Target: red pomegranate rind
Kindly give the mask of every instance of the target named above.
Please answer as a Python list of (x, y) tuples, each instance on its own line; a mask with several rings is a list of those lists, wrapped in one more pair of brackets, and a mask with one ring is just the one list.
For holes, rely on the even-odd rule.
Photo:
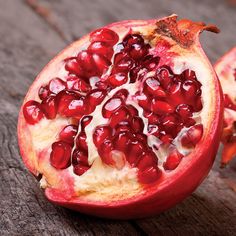
[[(199, 44), (198, 37), (199, 32), (205, 29), (214, 29), (214, 27), (208, 27), (200, 23), (195, 23), (186, 20), (177, 22), (175, 15), (160, 20), (120, 22), (98, 30), (88, 36), (73, 44), (56, 57), (40, 74), (26, 96), (25, 102), (32, 100), (39, 101), (43, 96), (47, 96), (47, 85), (51, 79), (56, 77), (66, 81), (67, 88), (57, 94), (58, 111), (55, 121), (60, 123), (59, 133), (66, 125), (75, 124), (79, 126), (72, 151), (83, 152), (83, 159), (80, 153), (76, 161), (72, 158), (72, 167), (65, 168), (71, 160), (64, 151), (66, 158), (51, 166), (48, 162), (48, 151), (38, 160), (33, 146), (27, 145), (33, 141), (31, 135), (39, 124), (29, 125), (25, 120), (21, 109), (18, 128), (19, 142), (22, 156), (26, 164), (34, 174), (43, 173), (44, 179), (40, 182), (45, 188), (45, 194), (49, 200), (63, 206), (94, 215), (113, 218), (128, 218), (149, 216), (165, 210), (180, 201), (195, 189), (209, 171), (219, 142), (218, 137), (220, 129), (222, 105), (221, 100), (221, 91), (215, 75)], [(107, 191), (108, 198), (87, 198), (86, 193), (81, 195), (76, 180), (86, 179), (94, 170), (96, 162), (85, 161), (86, 157), (90, 158), (91, 152), (91, 143), (86, 141), (88, 132), (96, 122), (96, 113), (111, 97), (123, 99), (122, 105), (106, 116), (99, 125), (108, 125), (112, 130), (106, 137), (102, 135), (100, 140), (95, 137), (95, 141), (101, 161), (106, 167), (122, 173), (124, 169), (135, 170), (136, 176), (133, 183), (138, 183), (140, 189), (133, 195), (129, 195), (129, 191), (120, 196), (121, 187), (118, 192)], [(158, 153), (164, 147), (173, 147), (178, 140), (181, 130), (190, 129), (195, 125), (202, 125), (195, 121), (195, 114), (208, 113), (207, 120), (203, 118), (204, 123), (203, 132), (194, 144), (195, 148), (188, 148), (188, 158), (182, 157), (177, 169), (165, 171), (162, 167), (162, 161), (158, 162), (159, 157)], [(210, 100), (206, 103), (212, 109), (206, 109), (204, 93), (209, 90), (203, 80), (199, 81), (201, 73), (198, 67), (188, 68), (192, 57), (204, 67), (204, 79), (208, 80), (211, 90)], [(73, 86), (69, 88), (68, 77), (76, 76), (88, 85), (88, 89), (83, 89)], [(104, 43), (112, 47), (115, 55), (111, 58), (111, 52), (101, 56), (101, 51), (105, 50)], [(64, 136), (54, 135), (50, 144), (65, 141)], [(154, 78), (143, 91), (142, 81), (154, 76)], [(42, 117), (38, 121), (41, 126), (53, 121)], [(154, 145), (149, 136), (156, 139), (160, 140), (161, 148)], [(141, 106), (137, 109), (129, 103), (131, 97)], [(140, 83), (139, 90), (130, 96), (133, 86)], [(117, 56), (116, 43), (121, 44), (123, 39), (123, 46), (119, 46), (122, 52)], [(81, 120), (86, 116), (92, 116), (91, 120), (85, 123)], [(117, 73), (123, 73), (129, 77), (116, 78)], [(117, 86), (128, 91), (119, 93)], [(56, 152), (58, 148), (53, 147), (51, 157)], [(147, 77), (146, 74), (155, 70), (157, 72)], [(46, 87), (42, 92), (38, 92), (41, 86)], [(98, 46), (98, 50), (93, 54), (94, 46)], [(114, 76), (111, 80), (105, 81), (110, 75)], [(175, 198), (170, 198), (170, 188)], [(67, 142), (63, 142), (66, 147), (72, 146)], [(155, 79), (159, 80), (160, 87), (155, 83)], [(156, 126), (156, 130), (151, 132), (152, 126)], [(57, 163), (60, 170), (54, 169)], [(99, 76), (98, 80), (89, 78)], [(132, 192), (131, 184), (127, 189)], [(64, 71), (59, 70), (64, 65)], [(186, 79), (192, 82), (185, 83)], [(104, 113), (109, 113), (106, 108)], [(126, 132), (122, 137), (121, 132)], [(182, 63), (186, 63), (185, 69)], [(173, 128), (174, 123), (178, 124)]]
[(215, 69), (219, 77), (223, 91), (224, 95), (224, 125), (222, 137), (223, 148), (222, 152), (221, 165), (223, 167), (229, 163), (236, 155), (236, 129), (235, 125), (236, 119), (236, 82), (235, 80), (236, 76), (235, 72), (236, 68), (236, 47), (235, 47), (225, 54), (223, 57), (219, 59), (215, 65)]

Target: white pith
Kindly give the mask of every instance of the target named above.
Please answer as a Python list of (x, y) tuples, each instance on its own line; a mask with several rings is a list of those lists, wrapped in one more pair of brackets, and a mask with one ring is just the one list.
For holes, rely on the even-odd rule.
[[(85, 129), (88, 146), (88, 162), (92, 165), (90, 169), (81, 176), (74, 174), (72, 166), (65, 170), (58, 171), (49, 166), (49, 156), (37, 161), (42, 161), (38, 170), (43, 176), (41, 183), (41, 187), (58, 187), (61, 183), (51, 181), (49, 175), (44, 173), (50, 171), (56, 174), (57, 172), (64, 173), (68, 172), (74, 183), (74, 190), (76, 195), (86, 199), (104, 201), (112, 199), (113, 200), (125, 199), (134, 196), (143, 192), (143, 186), (137, 181), (137, 169), (131, 167), (127, 164), (121, 169), (117, 169), (103, 164), (98, 154), (92, 138), (93, 132), (95, 127), (102, 124), (106, 124), (109, 120), (102, 117), (101, 109), (105, 102), (117, 91), (124, 88), (129, 91), (129, 96), (126, 103), (134, 106), (139, 110), (139, 115), (143, 120), (145, 125), (143, 134), (147, 134), (147, 124), (148, 120), (142, 115), (142, 108), (131, 98), (138, 90), (139, 81), (133, 84), (125, 84), (112, 90), (100, 105), (96, 109), (92, 114), (93, 118), (91, 122)], [(206, 98), (203, 101), (203, 109), (198, 113), (194, 113), (197, 123), (202, 123), (204, 128), (208, 126), (209, 118), (211, 114), (211, 104), (213, 103), (211, 93), (214, 93), (214, 86), (208, 78), (212, 77), (211, 73), (200, 55), (192, 53), (185, 52), (183, 56), (174, 57), (173, 61), (174, 67), (172, 69), (175, 74), (179, 74), (186, 69), (195, 71), (197, 79), (201, 82), (202, 98)], [(50, 152), (52, 143), (58, 140), (58, 135), (63, 127), (71, 122), (66, 119), (57, 117), (56, 119), (52, 120), (43, 119), (35, 125), (29, 125), (29, 129), (32, 137), (32, 144), (36, 154), (48, 148), (48, 155)], [(169, 151), (160, 145), (160, 140), (152, 135), (147, 137), (149, 146), (160, 146), (158, 151), (153, 149), (159, 159), (158, 166), (163, 170), (162, 166)], [(178, 140), (186, 130), (185, 127), (176, 138), (173, 143), (177, 146), (178, 150), (185, 155), (189, 154), (191, 150), (183, 148)], [(134, 30), (142, 31), (139, 27)], [(65, 74), (63, 70), (60, 75)]]

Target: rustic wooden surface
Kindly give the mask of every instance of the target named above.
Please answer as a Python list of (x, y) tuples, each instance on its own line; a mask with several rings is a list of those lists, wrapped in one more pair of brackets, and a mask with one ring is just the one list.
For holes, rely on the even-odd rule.
[(213, 63), (226, 51), (236, 44), (235, 30), (236, 20), (236, 1), (211, 0), (201, 1), (179, 1), (167, 0), (159, 1), (155, 0), (149, 1), (122, 0), (114, 1), (99, 0), (95, 1), (81, 0), (54, 0), (48, 1), (44, 0), (0, 0), (0, 152), (0, 235), (218, 235), (222, 236), (229, 235), (236, 235), (236, 161), (232, 162), (226, 169), (219, 169), (219, 154), (213, 169), (206, 180), (191, 196), (174, 208), (154, 218), (128, 221), (103, 220), (81, 214), (55, 206), (46, 201), (35, 178), (26, 170), (18, 152), (16, 130), (18, 110), (26, 91), (36, 75), (48, 61), (52, 57), (66, 45), (91, 30), (111, 22), (126, 19), (153, 18), (176, 13), (181, 17), (186, 17), (195, 20), (216, 23), (221, 29), (221, 34), (217, 35), (206, 33), (202, 36), (202, 41), (210, 59)]

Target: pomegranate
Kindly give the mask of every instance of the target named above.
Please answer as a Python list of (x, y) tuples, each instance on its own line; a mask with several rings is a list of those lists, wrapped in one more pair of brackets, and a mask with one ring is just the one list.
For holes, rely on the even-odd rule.
[(169, 208), (185, 198), (201, 183), (211, 167), (218, 147), (222, 121), (223, 100), (218, 80), (199, 43), (199, 33), (204, 30), (218, 32), (215, 26), (196, 23), (186, 19), (178, 21), (176, 14), (159, 20), (149, 20), (125, 21), (112, 24), (97, 30), (77, 41), (64, 50), (49, 63), (38, 76), (28, 91), (19, 114), (18, 132), (20, 151), (26, 165), (33, 174), (42, 176), (40, 184), (49, 200), (59, 205), (97, 216), (123, 219), (144, 217), (156, 214)]
[(215, 69), (217, 73), (223, 90), (224, 100), (224, 123), (223, 132), (221, 140), (223, 145), (221, 164), (223, 168), (232, 158), (236, 156), (236, 47), (232, 49), (216, 62)]

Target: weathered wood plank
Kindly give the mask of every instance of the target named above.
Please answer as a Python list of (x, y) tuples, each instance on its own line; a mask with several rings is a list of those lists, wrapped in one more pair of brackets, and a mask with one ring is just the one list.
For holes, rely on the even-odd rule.
[[(38, 186), (37, 182), (27, 171), (21, 161), (18, 151), (16, 132), (17, 115), (20, 104), (26, 91), (36, 75), (52, 56), (65, 46), (67, 41), (71, 42), (93, 29), (115, 21), (126, 19), (153, 18), (174, 13), (195, 20), (215, 23), (221, 28), (222, 33), (218, 35), (207, 33), (202, 36), (202, 41), (209, 56), (213, 62), (227, 50), (236, 44), (234, 31), (236, 23), (235, 5), (231, 5), (227, 2), (218, 0), (207, 0), (202, 3), (194, 1), (173, 1), (169, 0), (163, 1), (144, 1), (124, 0), (108, 2), (104, 0), (90, 1), (65, 0), (55, 1), (41, 0), (37, 2), (48, 9), (50, 21), (45, 20), (23, 1), (15, 0), (8, 1), (0, 0), (0, 84), (0, 148), (0, 199), (1, 203), (0, 216), (0, 235), (128, 235), (235, 235), (236, 227), (236, 194), (232, 191), (227, 183), (229, 178), (236, 181), (236, 161), (232, 162), (228, 169), (219, 170), (219, 163), (216, 163), (208, 178), (204, 182), (190, 197), (176, 207), (154, 218), (131, 221), (118, 221), (97, 219), (55, 206), (47, 202)], [(65, 36), (65, 40), (51, 24), (55, 24)]]

